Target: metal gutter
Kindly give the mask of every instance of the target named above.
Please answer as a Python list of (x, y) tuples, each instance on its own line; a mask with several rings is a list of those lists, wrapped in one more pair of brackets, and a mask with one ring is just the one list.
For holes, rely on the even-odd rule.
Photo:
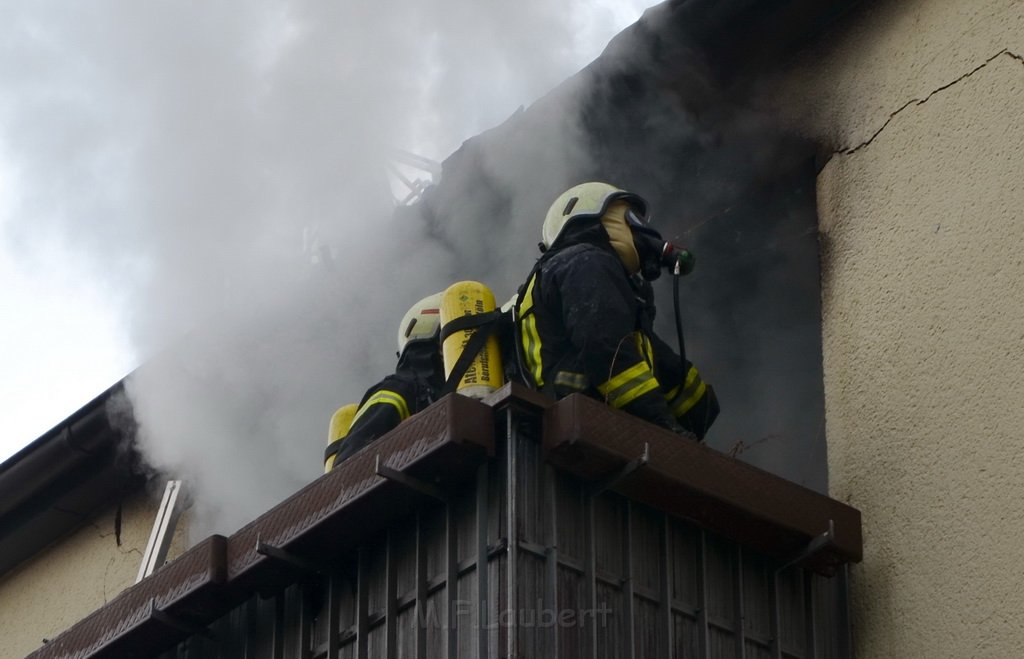
[[(0, 465), (0, 574), (4, 573), (63, 535), (79, 527), (97, 510), (140, 487), (145, 480), (138, 466), (138, 459), (130, 445), (130, 436), (110, 423), (109, 408), (123, 393), (123, 385), (119, 382), (95, 398), (58, 425)], [(130, 413), (126, 413), (125, 425), (131, 427)]]

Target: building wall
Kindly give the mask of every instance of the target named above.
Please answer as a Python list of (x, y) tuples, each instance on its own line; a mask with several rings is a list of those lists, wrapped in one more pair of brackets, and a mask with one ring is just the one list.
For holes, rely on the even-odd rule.
[[(115, 530), (116, 505), (104, 511), (80, 529), (0, 578), (0, 659), (20, 659), (41, 645), (43, 640), (52, 638), (111, 599), (134, 582), (146, 547), (160, 501), (159, 496), (141, 492), (122, 502), (120, 545)], [(185, 520), (179, 526), (168, 557), (178, 556), (185, 547)]]
[(799, 57), (776, 96), (788, 115), (823, 139), (835, 152), (817, 179), (822, 250), (823, 350), (831, 495), (863, 510), (866, 559), (852, 570), (852, 623), (857, 657), (1024, 657), (1024, 590), (1019, 582), (1024, 558), (1024, 306), (1024, 2), (1017, 0), (887, 0), (869, 3)]

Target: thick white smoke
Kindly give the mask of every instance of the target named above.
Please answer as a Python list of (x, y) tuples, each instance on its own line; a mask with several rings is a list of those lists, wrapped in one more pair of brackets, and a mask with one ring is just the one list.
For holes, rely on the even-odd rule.
[[(0, 152), (17, 175), (18, 197), (9, 236), (27, 251), (44, 236), (74, 247), (126, 301), (126, 322), (142, 367), (129, 380), (141, 447), (154, 467), (191, 479), (200, 534), (231, 531), (318, 474), (329, 415), (394, 367), (394, 326), (409, 304), (459, 278), (483, 275), (460, 272), (458, 236), (437, 240), (435, 228), (393, 217), (384, 164), (387, 148), (402, 147), (438, 159), (548, 90), (594, 56), (621, 25), (613, 10), (580, 0), (553, 4), (537, 0), (508, 3), (420, 1), (289, 2), (285, 1), (194, 3), (105, 0), (82, 2), (5, 3), (0, 15)], [(532, 255), (508, 253), (501, 243), (490, 245), (496, 269), (527, 268)], [(313, 267), (313, 238), (330, 250), (330, 262)]]

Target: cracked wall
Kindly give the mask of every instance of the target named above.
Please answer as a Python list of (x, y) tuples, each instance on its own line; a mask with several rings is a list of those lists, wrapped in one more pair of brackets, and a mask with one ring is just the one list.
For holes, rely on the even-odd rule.
[[(134, 583), (159, 505), (159, 497), (139, 492), (122, 501), (118, 526), (118, 505), (113, 506), (96, 516), (76, 532), (53, 545), (0, 579), (0, 629), (3, 639), (0, 645), (0, 659), (19, 659), (105, 603)], [(179, 526), (168, 557), (178, 556), (184, 549), (186, 521)]]
[(800, 57), (777, 89), (786, 115), (823, 142), (833, 154), (817, 178), (822, 265), (823, 344), (830, 494), (863, 510), (866, 558), (851, 571), (853, 636), (857, 657), (1024, 657), (1024, 590), (1018, 584), (1024, 550), (1024, 371), (1024, 1), (890, 0), (869, 3)]

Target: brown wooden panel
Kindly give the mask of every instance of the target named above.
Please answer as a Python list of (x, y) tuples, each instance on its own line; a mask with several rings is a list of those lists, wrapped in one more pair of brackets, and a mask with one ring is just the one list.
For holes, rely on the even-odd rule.
[(684, 615), (676, 614), (673, 617), (673, 638), (672, 655), (673, 659), (688, 659), (700, 656), (700, 635), (696, 620)]
[(599, 574), (603, 572), (617, 578), (622, 578), (625, 572), (623, 548), (624, 536), (624, 529), (623, 510), (625, 502), (622, 498), (611, 494), (605, 494), (594, 498), (595, 537), (600, 539), (595, 548), (597, 557), (597, 567)]
[(425, 495), (375, 474), (375, 462), (378, 454), (386, 466), (446, 487), (452, 487), (473, 473), (473, 467), (494, 452), (492, 410), (476, 401), (452, 394), (408, 420), (230, 537), (227, 555), (229, 580), (234, 588), (245, 589), (272, 582), (283, 566), (257, 552), (257, 540), (307, 556), (333, 555), (360, 542), (369, 533), (380, 529), (407, 512), (411, 506), (428, 499)]
[(650, 451), (650, 463), (614, 484), (614, 489), (627, 497), (684, 518), (783, 561), (798, 555), (812, 539), (828, 531), (831, 519), (835, 531), (826, 547), (806, 562), (812, 568), (828, 570), (848, 561), (860, 561), (862, 554), (861, 513), (851, 507), (718, 452), (703, 445), (647, 423), (578, 393), (563, 399), (545, 411), (543, 440), (548, 459), (559, 467), (590, 481), (605, 479), (642, 454), (646, 443)]
[(631, 551), (631, 576), (636, 588), (650, 591), (660, 596), (661, 581), (664, 577), (661, 568), (662, 549), (660, 540), (661, 534), (662, 515), (646, 506), (632, 506), (631, 533), (632, 546)]
[[(769, 656), (775, 651), (775, 633), (779, 630), (783, 656), (800, 657), (813, 645), (818, 657), (845, 656), (841, 647), (841, 594), (836, 584), (793, 567), (782, 573), (776, 589), (774, 575), (781, 562), (662, 512), (651, 504), (626, 498), (621, 487), (592, 496), (593, 481), (557, 472), (537, 458), (540, 445), (525, 431), (516, 440), (516, 523), (522, 543), (508, 545), (507, 439), (502, 438), (486, 473), (464, 464), (462, 477), (441, 482), (453, 496), (452, 517), (460, 558), (457, 582), (458, 622), (453, 655), (461, 658), (503, 656), (508, 645), (507, 606), (509, 556), (516, 557), (517, 656), (573, 658), (595, 654), (600, 657), (698, 657)], [(216, 596), (239, 597), (239, 584), (202, 594), (203, 607), (219, 601), (224, 615), (211, 617), (217, 642), (193, 636), (181, 649), (192, 659), (260, 656), (302, 659), (324, 659), (334, 643), (340, 657), (448, 657), (446, 505), (413, 493), (404, 507), (397, 504), (374, 525), (332, 525), (336, 534), (360, 530), (341, 540), (328, 540), (305, 553), (307, 539), (325, 531), (300, 531), (285, 549), (321, 568), (320, 572), (281, 566), (251, 566), (236, 573), (243, 584), (257, 575), (261, 601), (250, 588), (247, 598), (228, 606)], [(485, 570), (476, 569), (481, 549), (478, 520), (484, 523), (489, 551)], [(480, 574), (487, 574), (487, 591), (477, 590)], [(416, 654), (420, 624), (425, 653)], [(665, 593), (671, 594), (672, 611), (666, 610)], [(652, 462), (662, 455), (652, 443)], [(289, 584), (272, 591), (280, 578)], [(591, 601), (590, 578), (597, 584)], [(592, 509), (594, 525), (586, 523)], [(588, 569), (592, 554), (596, 570)], [(485, 484), (484, 497), (475, 491)], [(417, 562), (417, 545), (424, 556)]]
[(558, 523), (557, 532), (557, 542), (560, 554), (565, 557), (578, 561), (582, 561), (586, 554), (585, 545), (584, 498), (581, 480), (559, 472), (556, 476), (556, 499), (554, 505), (557, 510)]
[(672, 578), (672, 596), (674, 601), (678, 601), (692, 610), (696, 610), (699, 605), (699, 577), (698, 573), (699, 567), (698, 557), (700, 542), (700, 531), (690, 525), (677, 520), (672, 520), (670, 526), (671, 539), (670, 544), (672, 554), (670, 558), (670, 566)]
[(639, 658), (652, 657), (658, 657), (660, 646), (658, 632), (661, 613), (661, 608), (658, 604), (647, 601), (637, 597), (634, 606), (634, 620), (633, 618), (635, 656)]
[(624, 601), (622, 592), (620, 588), (599, 583), (597, 590), (597, 609), (591, 617), (597, 627), (598, 647), (597, 656), (601, 659), (621, 659), (629, 656), (626, 625), (630, 622), (623, 614)]
[(749, 552), (744, 552), (742, 570), (743, 628), (746, 635), (759, 639), (769, 640), (773, 637), (771, 604), (773, 568), (764, 558)]
[(585, 646), (588, 626), (596, 623), (586, 614), (589, 605), (586, 599), (586, 586), (582, 573), (563, 566), (558, 570), (558, 608), (560, 615), (564, 613), (566, 623), (559, 626), (559, 657), (566, 659), (582, 656), (582, 650)]
[(708, 611), (709, 619), (718, 626), (734, 631), (734, 625), (737, 615), (736, 587), (732, 562), (735, 549), (732, 544), (713, 536), (709, 536), (706, 541), (707, 553), (705, 559), (705, 567), (708, 586)]
[(797, 569), (791, 568), (779, 573), (777, 590), (780, 610), (780, 646), (782, 651), (793, 656), (806, 656), (806, 644), (805, 579), (809, 579), (813, 576)]

